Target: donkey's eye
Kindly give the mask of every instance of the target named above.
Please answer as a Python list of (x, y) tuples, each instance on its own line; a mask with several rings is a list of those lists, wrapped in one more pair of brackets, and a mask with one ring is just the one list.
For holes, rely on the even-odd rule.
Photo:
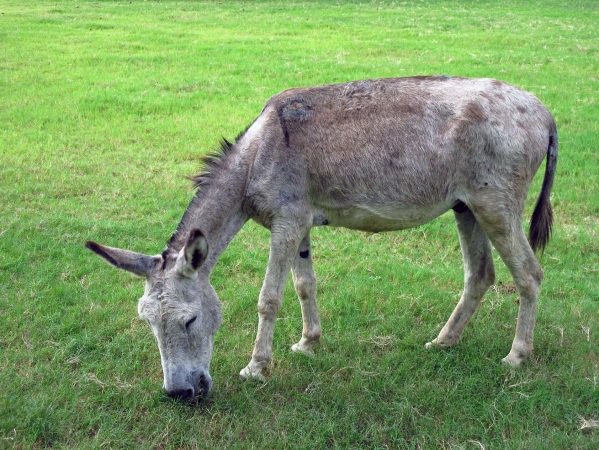
[(197, 316), (196, 316), (191, 319), (185, 324), (186, 328), (190, 328), (189, 327), (197, 318)]

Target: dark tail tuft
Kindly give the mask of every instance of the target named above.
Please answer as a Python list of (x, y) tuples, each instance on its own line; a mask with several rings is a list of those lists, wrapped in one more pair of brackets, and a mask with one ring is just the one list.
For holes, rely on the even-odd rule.
[(533, 212), (531, 219), (529, 234), (529, 242), (534, 252), (540, 251), (543, 252), (551, 236), (553, 223), (553, 215), (550, 200), (550, 193), (553, 183), (557, 162), (558, 144), (557, 132), (555, 126), (549, 137), (549, 142), (547, 154), (545, 174), (540, 195)]

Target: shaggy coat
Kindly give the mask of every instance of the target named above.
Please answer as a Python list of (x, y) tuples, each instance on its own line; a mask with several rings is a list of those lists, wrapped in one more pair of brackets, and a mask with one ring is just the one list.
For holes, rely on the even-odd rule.
[[(312, 266), (310, 228), (324, 225), (376, 232), (405, 229), (426, 223), (453, 208), (465, 266), (465, 285), (461, 299), (441, 332), (426, 347), (454, 346), (494, 278), (492, 243), (511, 272), (520, 295), (520, 307), (513, 346), (503, 362), (517, 365), (532, 353), (536, 304), (543, 273), (532, 251), (543, 250), (549, 239), (552, 225), (550, 194), (557, 162), (557, 133), (553, 117), (536, 97), (501, 81), (440, 76), (369, 80), (340, 84), (287, 90), (271, 98), (255, 121), (233, 143), (223, 142), (222, 151), (204, 158), (205, 171), (194, 179), (198, 190), (162, 255), (151, 257), (88, 242), (88, 247), (116, 266), (146, 277), (146, 290), (140, 302), (140, 315), (150, 323), (159, 344), (167, 391), (170, 395), (188, 397), (210, 390), (209, 366), (214, 334), (220, 323), (219, 301), (210, 283), (210, 274), (221, 253), (249, 218), (271, 230), (270, 257), (258, 303), (259, 321), (256, 341), (250, 364), (240, 372), (242, 377), (260, 377), (272, 356), (272, 341), (276, 314), (281, 305), (284, 285), (290, 269), (302, 308), (303, 326), (302, 339), (291, 348), (310, 355), (322, 333), (316, 305), (316, 280)], [(524, 206), (531, 181), (545, 157), (547, 161), (542, 189), (531, 221), (529, 241), (522, 227)]]

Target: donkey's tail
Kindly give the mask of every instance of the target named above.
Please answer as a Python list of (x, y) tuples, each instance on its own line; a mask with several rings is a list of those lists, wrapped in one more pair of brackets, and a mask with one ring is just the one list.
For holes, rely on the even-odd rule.
[(534, 252), (540, 249), (542, 253), (551, 236), (553, 221), (553, 215), (550, 200), (550, 193), (553, 183), (557, 163), (558, 149), (558, 138), (555, 124), (553, 124), (552, 129), (549, 135), (549, 140), (546, 163), (546, 168), (543, 182), (541, 192), (535, 207), (531, 218), (529, 234), (529, 241)]

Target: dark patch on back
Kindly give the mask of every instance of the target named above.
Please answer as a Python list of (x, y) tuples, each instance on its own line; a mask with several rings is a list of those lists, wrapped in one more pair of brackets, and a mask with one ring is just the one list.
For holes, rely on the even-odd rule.
[(309, 117), (311, 108), (304, 99), (300, 97), (296, 97), (290, 101), (281, 108), (281, 113), (282, 117), (286, 120), (290, 120), (299, 121), (305, 120)]
[(290, 146), (289, 131), (289, 124), (293, 123), (302, 122), (308, 119), (312, 113), (312, 106), (303, 98), (299, 96), (296, 96), (285, 101), (283, 105), (278, 108), (278, 116), (283, 132), (286, 145), (288, 147)]
[(299, 254), (301, 258), (306, 259), (309, 257), (309, 250), (304, 250), (306, 251), (301, 251)]
[(283, 133), (286, 146), (289, 147), (289, 132), (284, 118), (283, 111), (282, 109), (279, 109), (278, 114), (279, 120)]
[(517, 110), (522, 114), (524, 114), (528, 111), (527, 110), (526, 108), (521, 106), (517, 106)]
[(479, 103), (475, 102), (469, 102), (466, 106), (463, 112), (464, 118), (472, 122), (478, 122), (476, 123), (487, 121), (488, 117), (483, 107)]

